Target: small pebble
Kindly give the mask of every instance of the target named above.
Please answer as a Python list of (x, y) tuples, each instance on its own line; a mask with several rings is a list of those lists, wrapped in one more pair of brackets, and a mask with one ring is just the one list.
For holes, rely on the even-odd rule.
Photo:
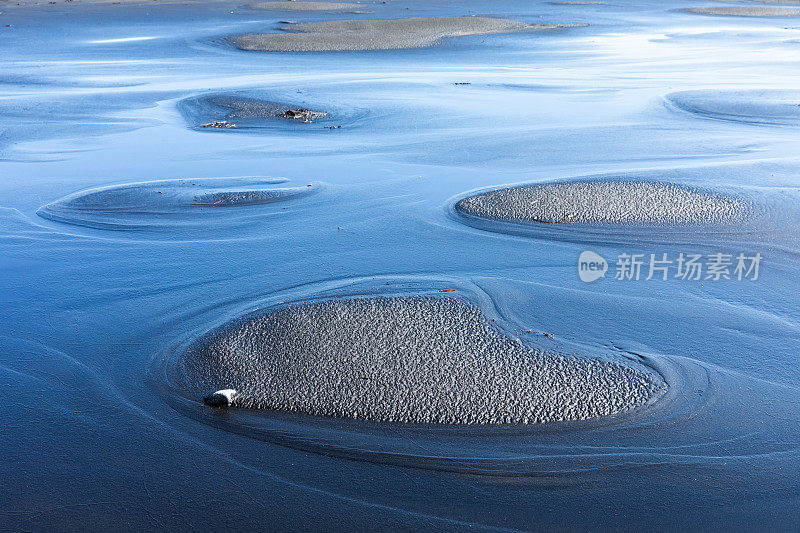
[(230, 407), (236, 394), (236, 389), (221, 389), (204, 397), (204, 402), (208, 405), (214, 407)]

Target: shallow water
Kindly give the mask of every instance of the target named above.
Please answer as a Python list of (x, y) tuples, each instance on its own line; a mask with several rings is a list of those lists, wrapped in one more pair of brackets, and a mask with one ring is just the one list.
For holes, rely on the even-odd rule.
[[(231, 4), (82, 5), (77, 2), (26, 8), (3, 5), (0, 83), (0, 292), (0, 374), (7, 398), (2, 414), (3, 485), (0, 523), (11, 529), (142, 528), (393, 529), (678, 529), (795, 529), (800, 527), (800, 403), (797, 355), (800, 345), (798, 199), (798, 139), (793, 120), (721, 120), (709, 106), (726, 98), (703, 98), (692, 112), (676, 108), (673, 95), (696, 91), (741, 95), (795, 91), (799, 29), (789, 20), (711, 16), (681, 12), (692, 3), (635, 2), (582, 5), (475, 1), (467, 3), (406, 1), (370, 5), (368, 14), (291, 13), (299, 21), (479, 14), (529, 22), (577, 22), (591, 25), (554, 32), (458, 37), (430, 49), (299, 54), (241, 52), (223, 42), (226, 35), (272, 30), (288, 15)], [(444, 289), (465, 293), (532, 347), (648, 366), (663, 375), (669, 392), (645, 409), (585, 422), (499, 427), (402, 425), (247, 410), (215, 411), (176, 391), (166, 371), (187, 346), (218, 325), (280, 302), (369, 294), (379, 289), (402, 295)], [(452, 207), (467, 194), (511, 184), (619, 176), (670, 182), (733, 194), (759, 207), (758, 216), (736, 227), (653, 228), (555, 224), (521, 228), (463, 220)], [(758, 280), (615, 280), (613, 269), (592, 284), (578, 279), (578, 256), (588, 249), (610, 261), (622, 254), (762, 254)], [(331, 122), (210, 131), (188, 124), (180, 106), (186, 99), (239, 92), (331, 112)], [(214, 178), (213, 194), (276, 190), (303, 191), (253, 205), (201, 206), (174, 181)], [(175, 192), (155, 205), (146, 199), (157, 182)], [(55, 204), (69, 209), (59, 221), (36, 214)], [(76, 205), (73, 194), (114, 191)], [(758, 115), (767, 103), (755, 100), (745, 113)]]

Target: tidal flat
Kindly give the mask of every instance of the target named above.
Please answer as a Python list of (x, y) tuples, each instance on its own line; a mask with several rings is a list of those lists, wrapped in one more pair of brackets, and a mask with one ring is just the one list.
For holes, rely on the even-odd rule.
[[(23, 0), (0, 5), (0, 296), (0, 378), (8, 399), (0, 413), (3, 426), (0, 528), (11, 530), (586, 530), (796, 530), (800, 528), (800, 378), (796, 365), (800, 339), (800, 170), (797, 59), (800, 31), (787, 17), (687, 13), (715, 2), (386, 1), (261, 3), (85, 0), (46, 2)], [(726, 14), (791, 11), (794, 1), (737, 4)]]

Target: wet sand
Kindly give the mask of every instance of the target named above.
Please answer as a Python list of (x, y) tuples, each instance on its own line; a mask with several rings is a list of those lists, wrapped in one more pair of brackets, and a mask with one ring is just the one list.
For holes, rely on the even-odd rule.
[(239, 49), (250, 51), (295, 52), (383, 50), (427, 47), (434, 45), (446, 37), (556, 29), (576, 26), (576, 24), (553, 23), (531, 24), (510, 20), (485, 17), (431, 17), (382, 20), (350, 21), (332, 21), (283, 25), (280, 33), (253, 33), (228, 37), (229, 41)]
[[(0, 525), (12, 531), (258, 529), (266, 519), (273, 530), (752, 530), (800, 530), (800, 375), (797, 371), (800, 277), (800, 178), (795, 127), (739, 119), (766, 114), (768, 101), (753, 94), (685, 99), (709, 114), (678, 112), (664, 97), (686, 91), (793, 90), (800, 30), (785, 19), (703, 17), (680, 12), (689, 2), (609, 2), (603, 6), (555, 5), (517, 0), (493, 2), (375, 2), (376, 18), (447, 17), (474, 12), (521, 22), (587, 22), (581, 30), (465, 37), (431, 49), (368, 53), (250, 54), (221, 43), (222, 35), (279, 31), (277, 20), (359, 19), (363, 16), (257, 11), (236, 3), (163, 0), (100, 5), (60, 1), (34, 9), (4, 7), (0, 115), (0, 280), (4, 317), (0, 324), (0, 378), (10, 400), (4, 406), (4, 478), (0, 493)], [(450, 216), (455, 199), (505, 186), (573, 176), (679, 183), (740, 198), (759, 209), (753, 218), (720, 226), (518, 224)], [(179, 112), (187, 98), (236, 94), (328, 112), (341, 130), (254, 115), (251, 129), (200, 129)], [(483, 314), (397, 303), (404, 317), (418, 317), (407, 333), (389, 311), (308, 310), (308, 303), (376, 294), (462, 296)], [(759, 279), (727, 280), (675, 278), (679, 254), (717, 254), (764, 256)], [(223, 371), (254, 388), (242, 400), (307, 390), (309, 395), (275, 400), (280, 410), (208, 407), (202, 397), (224, 385)], [(618, 280), (613, 261), (626, 253), (675, 259), (666, 279)], [(200, 339), (229, 350), (230, 359), (207, 359), (210, 371), (187, 388), (176, 377), (187, 348)], [(418, 420), (464, 420), (462, 425), (397, 423), (304, 414), (329, 398), (343, 416), (360, 410), (379, 419), (394, 417), (393, 405), (419, 406)], [(624, 371), (652, 369), (668, 384), (663, 394), (616, 415), (603, 412), (634, 403), (642, 390)], [(607, 276), (586, 284), (580, 277), (579, 257), (590, 249), (609, 261)], [(141, 181), (234, 176), (213, 187), (154, 187)], [(472, 420), (546, 420), (594, 413), (598, 418), (560, 423), (479, 426)], [(77, 191), (99, 194), (60, 203), (62, 221), (37, 216), (37, 209)], [(300, 189), (320, 180), (318, 193), (263, 203), (275, 189)], [(227, 334), (215, 327), (255, 323), (253, 312), (269, 314), (272, 326)], [(285, 183), (244, 183), (241, 176), (288, 176)], [(277, 388), (261, 391), (258, 377), (281, 375)], [(276, 351), (247, 348), (272, 345), (280, 326), (287, 332)], [(337, 353), (300, 351), (325, 345), (334, 337)], [(290, 301), (303, 310), (276, 316)], [(375, 387), (369, 380), (394, 378), (389, 387)], [(721, 109), (731, 120), (705, 120)], [(406, 375), (389, 374), (390, 360)]]

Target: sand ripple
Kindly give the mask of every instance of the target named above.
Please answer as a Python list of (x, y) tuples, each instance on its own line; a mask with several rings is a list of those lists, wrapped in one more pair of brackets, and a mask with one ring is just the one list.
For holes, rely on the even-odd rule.
[(732, 91), (696, 90), (672, 93), (666, 97), (667, 101), (682, 110), (711, 118), (753, 123), (774, 124), (795, 124), (800, 123), (800, 92), (784, 90), (754, 90)]

